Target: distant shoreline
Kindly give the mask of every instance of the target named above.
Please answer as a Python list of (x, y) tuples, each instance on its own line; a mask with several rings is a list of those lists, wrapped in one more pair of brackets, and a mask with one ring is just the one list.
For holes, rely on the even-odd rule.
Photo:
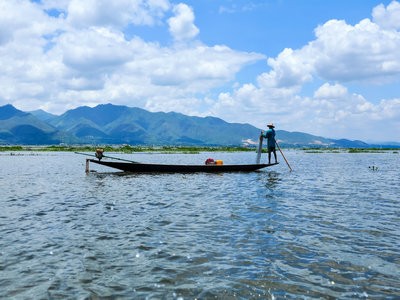
[(27, 151), (60, 152), (95, 152), (99, 148), (103, 149), (105, 153), (110, 152), (127, 153), (150, 152), (173, 153), (186, 153), (190, 154), (202, 152), (250, 152), (255, 151), (255, 148), (242, 147), (210, 146), (139, 146), (122, 145), (108, 146), (76, 146), (78, 145), (70, 146), (37, 146), (19, 145), (17, 146), (0, 146), (0, 152), (13, 151)]
[[(253, 147), (247, 147), (233, 146), (229, 147), (225, 146), (140, 146), (120, 145), (110, 146), (108, 145), (103, 147), (99, 146), (85, 146), (73, 145), (69, 146), (65, 145), (40, 146), (22, 145), (16, 145), (12, 146), (0, 146), (0, 152), (25, 152), (29, 151), (48, 152), (95, 152), (97, 148), (102, 148), (104, 152), (131, 153), (146, 152), (169, 153), (195, 154), (202, 152), (254, 152), (257, 150)], [(287, 150), (298, 150), (313, 154), (326, 153), (379, 153), (391, 151), (394, 153), (399, 153), (400, 149), (391, 147), (361, 148), (306, 148), (308, 147), (294, 148), (288, 147)], [(266, 153), (266, 148), (264, 148), (262, 152)]]

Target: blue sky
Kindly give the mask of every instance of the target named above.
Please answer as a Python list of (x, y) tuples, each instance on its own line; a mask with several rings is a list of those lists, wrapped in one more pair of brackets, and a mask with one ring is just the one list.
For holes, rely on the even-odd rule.
[(263, 129), (268, 122), (274, 122), (279, 130), (300, 131), (332, 138), (345, 138), (369, 141), (400, 141), (400, 1), (348, 0), (277, 0), (255, 1), (205, 0), (197, 1), (147, 0), (85, 0), (0, 0), (0, 106), (9, 103), (25, 111), (41, 109), (57, 115), (81, 105), (93, 106), (104, 103), (140, 107), (152, 111), (174, 111), (197, 116), (215, 116), (230, 122), (249, 123)]

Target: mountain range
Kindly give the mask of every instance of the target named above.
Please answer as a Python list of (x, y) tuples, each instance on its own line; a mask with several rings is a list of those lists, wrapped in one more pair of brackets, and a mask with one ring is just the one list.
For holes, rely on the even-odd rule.
[[(236, 146), (257, 145), (260, 129), (249, 124), (229, 123), (221, 119), (213, 117), (199, 117), (189, 116), (174, 112), (150, 112), (140, 108), (106, 104), (93, 107), (82, 106), (68, 111), (61, 115), (54, 115), (41, 110), (26, 112), (16, 109), (13, 105), (8, 104), (0, 107), (0, 145), (35, 145), (78, 144), (94, 145), (105, 144), (154, 145), (182, 145), (205, 146)], [(276, 130), (277, 140), (282, 147), (339, 147), (366, 148), (372, 146), (364, 142), (341, 139), (336, 140), (298, 132), (290, 132), (283, 130)]]

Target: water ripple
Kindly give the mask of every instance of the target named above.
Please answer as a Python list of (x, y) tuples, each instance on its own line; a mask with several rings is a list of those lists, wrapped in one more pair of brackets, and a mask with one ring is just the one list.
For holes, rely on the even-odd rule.
[[(395, 299), (400, 297), (400, 259), (398, 254), (400, 235), (399, 171), (399, 155), (394, 153), (370, 154), (309, 154), (299, 151), (288, 151), (287, 157), (295, 171), (289, 172), (284, 164), (261, 172), (225, 174), (168, 174), (128, 175), (102, 168), (85, 175), (83, 158), (67, 153), (32, 156), (0, 156), (0, 182), (2, 189), (0, 220), (0, 298), (65, 298), (73, 299), (112, 298), (203, 299), (214, 298), (231, 299), (330, 298), (351, 299), (378, 298)], [(157, 162), (165, 160), (182, 163), (204, 161), (203, 156), (217, 155), (227, 162), (240, 163), (254, 160), (253, 154), (207, 153), (195, 155), (158, 155), (142, 154), (138, 160)], [(379, 165), (378, 171), (370, 171), (369, 165)]]

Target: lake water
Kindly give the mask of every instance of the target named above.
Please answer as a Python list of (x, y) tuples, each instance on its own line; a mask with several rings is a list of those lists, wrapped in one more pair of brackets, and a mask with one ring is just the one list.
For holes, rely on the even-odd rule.
[[(279, 165), (258, 172), (223, 174), (124, 174), (91, 163), (91, 173), (85, 174), (85, 157), (72, 153), (0, 153), (0, 298), (9, 299), (232, 299), (330, 298), (351, 299), (400, 299), (400, 154), (395, 152), (369, 154), (327, 153), (317, 154), (286, 150), (285, 154), (293, 169), (291, 173), (281, 157)], [(197, 154), (113, 154), (118, 157), (145, 162), (203, 163), (209, 156), (227, 163), (254, 163), (256, 153), (201, 153)]]

